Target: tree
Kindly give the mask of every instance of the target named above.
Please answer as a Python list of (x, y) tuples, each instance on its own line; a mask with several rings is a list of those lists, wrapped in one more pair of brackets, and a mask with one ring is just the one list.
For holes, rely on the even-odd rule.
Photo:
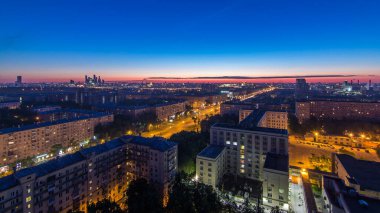
[(180, 172), (176, 177), (171, 191), (168, 204), (166, 210), (170, 213), (180, 212), (185, 213), (195, 213), (195, 209), (194, 209), (192, 200), (190, 199), (192, 196), (191, 188), (184, 183), (183, 180), (187, 181), (188, 180), (190, 179), (186, 173), (182, 172)]
[(183, 171), (189, 174), (191, 174), (195, 172), (195, 163), (196, 157), (199, 152), (206, 147), (209, 140), (209, 136), (206, 134), (186, 131), (182, 131), (182, 132), (172, 135), (169, 140), (173, 141), (178, 143), (178, 166), (180, 171)]
[(223, 202), (223, 212), (229, 213), (233, 213), (238, 212), (238, 207), (236, 203), (233, 198), (234, 197), (231, 197), (228, 193), (225, 193), (221, 194), (221, 195)]
[(115, 202), (111, 201), (107, 199), (104, 199), (96, 203), (89, 204), (88, 207), (88, 213), (106, 213), (104, 212), (111, 213), (121, 213), (123, 212), (119, 205)]
[(63, 148), (62, 144), (53, 144), (55, 145), (51, 146), (50, 153), (54, 155), (54, 156), (59, 154), (59, 152), (62, 148), (63, 150)]
[(132, 181), (129, 186), (127, 192), (127, 204), (129, 213), (142, 213), (140, 212), (149, 213), (153, 213), (162, 212), (162, 201), (159, 194), (153, 185), (149, 184), (145, 179), (138, 179)]
[(238, 116), (239, 115), (230, 114), (227, 114), (223, 115), (217, 115), (211, 116), (207, 119), (201, 121), (201, 131), (204, 132), (209, 133), (211, 126), (215, 124), (216, 123), (224, 123), (233, 124), (237, 124), (239, 119)]
[(277, 205), (276, 207), (272, 207), (271, 209), (271, 213), (284, 213), (283, 209), (282, 211)]
[(216, 193), (211, 186), (196, 182), (191, 180), (190, 176), (185, 173), (181, 173), (177, 175), (175, 182), (171, 191), (170, 196), (169, 202), (167, 208), (167, 212), (173, 212), (194, 213), (203, 212), (216, 213), (222, 211), (222, 205)]
[(249, 201), (249, 199), (245, 199), (245, 200), (242, 206), (241, 212), (244, 213), (256, 213), (253, 207)]

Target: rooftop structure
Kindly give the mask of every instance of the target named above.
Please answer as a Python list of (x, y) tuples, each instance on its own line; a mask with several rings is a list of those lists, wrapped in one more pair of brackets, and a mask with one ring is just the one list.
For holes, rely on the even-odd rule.
[(361, 195), (356, 192), (354, 188), (347, 187), (341, 179), (327, 176), (323, 176), (322, 181), (322, 194), (324, 203), (323, 207), (325, 212), (343, 212), (341, 213), (355, 212), (366, 213), (379, 212), (380, 206), (380, 200), (366, 197)]
[(211, 158), (215, 158), (219, 156), (225, 148), (224, 146), (213, 145), (209, 145), (211, 146), (208, 146), (200, 152), (197, 156), (200, 157)]
[(285, 172), (289, 172), (289, 156), (287, 155), (280, 155), (271, 153), (267, 153), (264, 165), (264, 169), (268, 169), (280, 171)]
[[(337, 174), (345, 183), (348, 186), (359, 188), (358, 193), (361, 194), (372, 197), (372, 193), (368, 194), (371, 190), (376, 194), (380, 194), (380, 162), (361, 160), (355, 158), (349, 155), (343, 154), (335, 154), (335, 165), (334, 170)], [(375, 196), (380, 199), (380, 195)]]
[(137, 145), (149, 147), (151, 149), (161, 151), (166, 151), (178, 145), (174, 142), (168, 141), (166, 139), (159, 137), (148, 138), (137, 136), (124, 136), (123, 139), (128, 141), (128, 143)]

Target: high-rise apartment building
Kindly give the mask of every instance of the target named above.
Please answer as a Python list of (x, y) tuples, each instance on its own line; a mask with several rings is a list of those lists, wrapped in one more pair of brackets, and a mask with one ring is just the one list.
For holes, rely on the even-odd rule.
[(177, 144), (166, 140), (162, 138), (154, 138), (132, 137), (127, 141), (127, 177), (131, 180), (138, 178), (144, 178), (150, 183), (156, 186), (162, 197), (165, 206), (169, 197), (169, 190), (173, 181), (174, 181), (178, 166), (177, 148)]
[(288, 128), (288, 113), (284, 111), (275, 111), (255, 110), (240, 110), (239, 113), (239, 122), (241, 122), (253, 113), (257, 114), (250, 117), (253, 118), (258, 118), (260, 119), (256, 119), (256, 123), (253, 123), (251, 119), (251, 121), (247, 120), (246, 122), (251, 122), (251, 125), (255, 125), (259, 127), (270, 128), (279, 129), (283, 129), (287, 130)]
[(0, 165), (6, 165), (17, 162), (26, 158), (49, 153), (54, 145), (59, 145), (65, 148), (78, 145), (83, 142), (90, 140), (94, 135), (94, 130), (95, 126), (101, 123), (108, 123), (113, 121), (113, 115), (106, 113), (93, 113), (95, 114), (86, 115), (67, 119), (63, 119), (18, 127), (14, 128), (0, 129)]
[(380, 116), (380, 102), (369, 102), (347, 101), (321, 100), (312, 100), (310, 101), (300, 101), (296, 102), (296, 115), (299, 121), (302, 122), (308, 120), (313, 117), (317, 119), (335, 119), (339, 120), (343, 119), (366, 120), (379, 120)]
[[(263, 189), (267, 190), (263, 197), (263, 204), (270, 207), (274, 206), (278, 206), (283, 209), (288, 210), (288, 173), (286, 169), (288, 166), (288, 142), (287, 121), (286, 117), (279, 116), (279, 121), (274, 122), (282, 125), (273, 124), (272, 122), (263, 122), (268, 112), (259, 110), (254, 111), (237, 125), (221, 124), (216, 124), (211, 127), (210, 134), (210, 145), (198, 154), (196, 164), (196, 174), (199, 181), (212, 186), (217, 187), (225, 174), (261, 181), (263, 182)], [(272, 193), (267, 193), (269, 189), (264, 187), (269, 185), (274, 189), (278, 189), (280, 192), (276, 194)], [(280, 166), (276, 167), (279, 157), (283, 164)], [(270, 118), (273, 119), (278, 117), (276, 115)], [(282, 120), (287, 123), (282, 124)], [(271, 157), (267, 158), (268, 153)]]
[(295, 91), (295, 95), (296, 99), (304, 99), (308, 98), (309, 90), (309, 86), (306, 81), (305, 79), (296, 79)]
[(27, 212), (43, 213), (48, 212), (68, 212), (72, 210), (86, 211), (88, 203), (95, 203), (106, 198), (116, 202), (123, 202), (128, 185), (131, 180), (138, 178), (144, 178), (156, 186), (158, 190), (163, 190), (166, 194), (177, 170), (177, 144), (157, 138), (144, 138), (132, 136), (125, 136), (120, 138), (58, 158), (31, 168), (23, 169), (9, 176), (0, 178), (0, 212), (4, 213)]
[(17, 76), (15, 83), (16, 86), (21, 86), (22, 84), (22, 76)]
[(23, 169), (13, 174), (0, 179), (0, 212), (8, 213), (15, 212), (35, 212), (39, 213), (48, 212), (67, 212), (71, 210), (77, 210), (86, 211), (87, 203), (96, 202), (104, 198), (109, 198), (115, 201), (124, 195), (123, 189), (126, 189), (125, 166), (126, 153), (125, 148), (125, 144), (120, 138), (101, 145), (87, 149), (49, 161), (34, 167)]

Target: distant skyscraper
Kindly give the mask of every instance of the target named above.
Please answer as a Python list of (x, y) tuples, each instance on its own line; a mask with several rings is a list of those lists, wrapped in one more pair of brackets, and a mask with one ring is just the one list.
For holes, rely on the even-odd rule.
[(18, 86), (22, 85), (22, 76), (17, 76), (15, 83), (17, 87)]
[(92, 77), (85, 75), (85, 81), (84, 83), (88, 86), (100, 85), (100, 84), (104, 83), (104, 79), (101, 79), (101, 77), (94, 74)]
[(296, 99), (306, 99), (308, 96), (309, 90), (309, 86), (306, 81), (305, 79), (296, 79), (295, 94)]

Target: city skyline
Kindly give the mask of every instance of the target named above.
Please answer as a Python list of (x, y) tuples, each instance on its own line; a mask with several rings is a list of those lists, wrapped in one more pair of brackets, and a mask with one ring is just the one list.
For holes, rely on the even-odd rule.
[[(380, 70), (380, 30), (377, 24), (380, 19), (376, 9), (380, 5), (375, 1), (325, 1), (313, 2), (295, 1), (291, 2), (271, 1), (241, 1), (232, 2), (224, 1), (212, 2), (194, 1), (190, 3), (173, 1), (158, 2), (154, 1), (117, 1), (110, 4), (100, 1), (91, 1), (91, 7), (88, 7), (89, 1), (52, 3), (47, 1), (21, 2), (7, 2), (0, 10), (0, 22), (3, 27), (0, 33), (0, 82), (13, 82), (16, 75), (22, 75), (26, 81), (37, 82), (81, 80), (86, 73), (96, 73), (110, 81), (140, 80), (155, 77), (187, 78), (213, 76), (265, 76), (328, 75), (376, 75)], [(373, 77), (373, 82), (379, 82), (379, 77)]]

